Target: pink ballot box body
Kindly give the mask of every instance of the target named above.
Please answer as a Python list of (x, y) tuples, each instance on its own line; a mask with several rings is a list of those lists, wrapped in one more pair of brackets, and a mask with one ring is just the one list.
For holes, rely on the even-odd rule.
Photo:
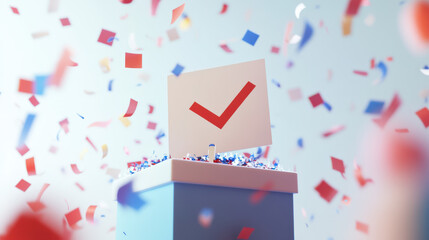
[(147, 240), (221, 240), (236, 239), (243, 227), (254, 228), (249, 240), (272, 240), (289, 240), (294, 239), (293, 204), (293, 193), (297, 193), (297, 177), (296, 173), (235, 166), (186, 160), (170, 159), (118, 181), (117, 188), (133, 181), (133, 191), (144, 201), (144, 205), (138, 209), (118, 204), (117, 213), (116, 239)]

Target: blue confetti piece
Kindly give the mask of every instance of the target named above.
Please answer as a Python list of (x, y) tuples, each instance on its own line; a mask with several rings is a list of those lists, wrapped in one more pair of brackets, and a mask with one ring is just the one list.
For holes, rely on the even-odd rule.
[(108, 91), (112, 91), (112, 89), (113, 79), (109, 81), (108, 87)]
[(118, 41), (119, 39), (115, 37), (109, 37), (107, 41), (107, 43), (113, 42), (113, 40), (114, 40)]
[(82, 119), (83, 119), (85, 118), (81, 115), (77, 113), (76, 114)]
[(33, 91), (35, 94), (42, 95), (43, 95), (45, 90), (45, 88), (48, 82), (48, 80), (50, 76), (48, 75), (37, 75), (35, 76), (34, 87)]
[(18, 147), (20, 147), (24, 145), (26, 140), (28, 136), (32, 125), (36, 116), (35, 114), (28, 114), (24, 123), (23, 129), (22, 129), (20, 137), (18, 143)]
[(254, 46), (259, 37), (259, 35), (249, 30), (248, 29), (242, 39), (245, 42), (253, 46)]
[(323, 104), (328, 111), (331, 111), (332, 109), (332, 107), (329, 103), (325, 102)]
[(56, 138), (58, 142), (59, 140), (59, 135), (61, 131), (61, 127), (57, 133)]
[(139, 210), (144, 204), (145, 206), (145, 201), (139, 197), (141, 196), (137, 195), (139, 194), (132, 191), (132, 182), (129, 182), (121, 187), (118, 191), (117, 196), (117, 200), (121, 205), (128, 206), (136, 210)]
[(423, 68), (423, 69), (428, 70), (429, 68), (428, 64), (427, 66), (426, 64)]
[(279, 89), (281, 86), (281, 84), (277, 81), (274, 79), (272, 79), (272, 83), (278, 87)]
[(182, 72), (184, 69), (184, 67), (179, 64), (176, 64), (175, 68), (172, 70), (172, 73), (178, 77)]
[(370, 101), (365, 111), (365, 113), (370, 114), (378, 114), (382, 113), (383, 108), (385, 103), (382, 101)]
[(303, 138), (300, 138), (297, 140), (297, 144), (299, 148), (303, 148), (304, 144), (303, 146)]
[(387, 75), (388, 69), (387, 71), (387, 67), (384, 62), (380, 61), (377, 66), (378, 70), (379, 68), (382, 74), (381, 79), (382, 80), (384, 80)]
[(302, 38), (300, 42), (298, 47), (298, 51), (302, 51), (300, 50), (306, 45), (313, 35), (314, 29), (313, 31), (313, 27), (308, 23), (310, 22), (306, 22), (304, 30), (304, 33), (302, 34)]

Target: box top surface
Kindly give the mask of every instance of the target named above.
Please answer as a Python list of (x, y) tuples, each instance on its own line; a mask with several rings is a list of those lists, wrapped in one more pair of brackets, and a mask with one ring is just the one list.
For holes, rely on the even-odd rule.
[[(158, 164), (116, 181), (114, 192), (116, 197), (117, 189), (130, 181), (133, 181), (133, 191), (141, 191), (164, 184), (171, 182), (176, 182), (214, 186), (259, 190), (290, 193), (298, 193), (297, 173), (274, 170), (261, 169), (215, 163), (201, 162), (187, 160), (173, 159), (169, 159)], [(266, 186), (270, 186), (268, 189)]]

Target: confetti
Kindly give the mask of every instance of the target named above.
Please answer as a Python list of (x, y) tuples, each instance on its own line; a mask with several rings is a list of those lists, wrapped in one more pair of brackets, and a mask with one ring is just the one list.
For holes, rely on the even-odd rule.
[(237, 239), (249, 239), (249, 238), (254, 230), (254, 228), (247, 227), (243, 227), (238, 236)]
[(253, 46), (254, 46), (259, 37), (259, 35), (249, 30), (248, 29), (242, 39), (245, 42)]
[(66, 135), (69, 131), (69, 130), (68, 126), (69, 122), (67, 118), (59, 122), (59, 124), (64, 131)]
[(131, 98), (130, 97), (130, 102), (126, 113), (125, 113), (123, 117), (131, 117), (134, 113), (136, 109), (138, 102)]
[(101, 59), (99, 63), (102, 71), (105, 73), (109, 72), (111, 68), (110, 67), (110, 60), (107, 56), (106, 58)]
[(427, 76), (429, 76), (429, 66), (427, 65), (424, 66), (424, 67), (420, 69), (421, 73)]
[(108, 86), (108, 91), (112, 91), (112, 88), (113, 80), (110, 80)]
[(156, 15), (156, 13), (160, 0), (152, 0), (151, 3), (151, 15), (154, 16)]
[(226, 13), (228, 8), (228, 4), (223, 4), (222, 8), (220, 12), (220, 14), (225, 14)]
[(324, 101), (321, 95), (319, 94), (321, 93), (317, 93), (309, 97), (309, 99), (313, 107), (314, 108), (322, 104), (323, 104)]
[(345, 129), (345, 126), (341, 125), (336, 125), (338, 126), (335, 126), (323, 133), (322, 132), (322, 136), (326, 138), (327, 137), (329, 137)]
[(87, 142), (92, 146), (95, 151), (98, 151), (96, 147), (89, 138), (90, 137), (86, 137)]
[(121, 3), (126, 4), (130, 4), (133, 0), (119, 0)]
[(409, 130), (405, 128), (401, 128), (403, 129), (395, 129), (395, 132), (398, 133), (409, 133)]
[(125, 68), (142, 68), (142, 54), (125, 53)]
[(271, 53), (278, 54), (280, 52), (280, 48), (276, 46), (272, 46), (271, 49)]
[(328, 111), (331, 111), (332, 110), (332, 106), (328, 103), (327, 102), (323, 102), (323, 104)]
[(342, 202), (341, 200), (342, 204), (343, 204), (347, 206), (348, 205), (351, 203), (351, 198), (346, 195), (343, 195)]
[(365, 113), (370, 114), (378, 114), (382, 113), (383, 108), (384, 106), (384, 102), (382, 101), (377, 101), (371, 100), (368, 105), (365, 111)]
[(49, 32), (45, 31), (39, 31), (41, 32), (36, 32), (32, 33), (32, 38), (34, 39), (38, 39), (44, 37), (49, 36)]
[(154, 111), (154, 106), (150, 105), (149, 106), (148, 104), (149, 108), (148, 114), (152, 114)]
[(380, 61), (377, 65), (376, 67), (380, 70), (382, 74), (381, 77), (381, 81), (383, 81), (387, 75), (387, 70), (388, 72), (386, 64), (384, 62)]
[(103, 29), (102, 29), (98, 39), (97, 41), (104, 44), (111, 46), (113, 45), (113, 41), (109, 42), (108, 43), (108, 39), (113, 37), (113, 39), (116, 35), (116, 33)]
[(232, 50), (226, 45), (228, 44), (220, 44), (220, 46), (224, 51), (228, 53), (232, 53)]
[(84, 191), (85, 190), (83, 186), (77, 182), (74, 184), (82, 191)]
[(18, 9), (15, 7), (11, 7), (13, 6), (10, 7), (13, 13), (19, 15), (20, 14)]
[(357, 230), (365, 234), (368, 234), (369, 232), (369, 226), (366, 224), (359, 221), (356, 221), (356, 230)]
[(304, 139), (300, 138), (297, 140), (297, 144), (299, 148), (303, 148), (304, 146), (303, 140)]
[(38, 212), (43, 209), (47, 207), (41, 202), (39, 201), (34, 201), (32, 202), (27, 202), (28, 205), (33, 212)]
[(37, 197), (36, 201), (40, 201), (42, 196), (43, 196), (44, 193), (50, 185), (50, 184), (45, 183), (42, 187)]
[(297, 5), (295, 9), (295, 15), (298, 20), (300, 17), (301, 12), (307, 7), (303, 4), (305, 3), (301, 3)]
[(24, 93), (26, 93), (33, 94), (34, 88), (34, 82), (29, 80), (23, 79), (19, 79), (18, 91)]
[(179, 39), (179, 36), (177, 31), (176, 28), (173, 28), (167, 31), (167, 35), (169, 39), (171, 42), (176, 40)]
[(291, 101), (297, 101), (302, 99), (302, 93), (300, 88), (292, 88), (294, 89), (289, 89), (288, 92), (289, 97)]
[(189, 17), (184, 14), (183, 13), (183, 17), (184, 17), (182, 21), (180, 22), (179, 27), (180, 29), (185, 30), (189, 29), (189, 28), (191, 25), (191, 21)]
[(25, 144), (21, 144), (23, 145), (17, 147), (16, 150), (19, 152), (21, 156), (25, 155), (29, 150), (29, 149)]
[(127, 118), (125, 118), (121, 116), (120, 118), (119, 116), (119, 119), (123, 125), (123, 126), (127, 127), (130, 126), (131, 123), (129, 119)]
[(31, 184), (23, 179), (21, 179), (16, 185), (15, 187), (24, 192), (31, 186)]
[(108, 148), (107, 144), (103, 144), (102, 146), (103, 156), (102, 154), (102, 159), (106, 157), (108, 153)]
[(31, 129), (33, 123), (36, 116), (35, 114), (27, 114), (27, 116), (22, 129), (20, 137), (18, 143), (18, 148), (25, 144), (27, 138)]
[(331, 157), (332, 166), (333, 170), (335, 170), (341, 173), (342, 177), (345, 178), (344, 173), (345, 175), (345, 167), (343, 161), (343, 160), (333, 157)]
[(172, 73), (177, 77), (181, 74), (184, 69), (184, 67), (179, 64), (176, 64), (175, 68), (172, 70)]
[(319, 193), (320, 197), (321, 197), (329, 203), (331, 202), (333, 198), (337, 195), (338, 191), (329, 185), (326, 181), (322, 180), (315, 188), (315, 190)]
[(304, 31), (302, 35), (302, 38), (298, 47), (298, 51), (301, 51), (303, 47), (307, 44), (313, 35), (314, 30), (313, 29), (313, 28), (308, 21), (307, 23), (306, 21)]
[(145, 201), (140, 198), (138, 194), (132, 191), (132, 182), (130, 182), (120, 187), (117, 193), (117, 200), (119, 204), (130, 207), (136, 210), (138, 210), (145, 205)]
[(60, 21), (63, 27), (64, 26), (70, 26), (71, 24), (68, 18), (61, 18)]
[(92, 123), (87, 127), (89, 128), (94, 127), (98, 127), (105, 128), (109, 126), (112, 120), (111, 118), (110, 120), (104, 121), (99, 121)]
[(79, 207), (65, 214), (65, 218), (66, 218), (68, 224), (73, 228), (82, 218)]
[(252, 194), (249, 199), (251, 204), (256, 205), (260, 203), (274, 186), (274, 182), (270, 181), (271, 182), (266, 182), (261, 188), (253, 193)]
[(281, 85), (277, 80), (273, 79), (272, 78), (272, 82), (276, 87), (280, 88), (281, 86)]
[(172, 10), (172, 15), (171, 24), (173, 24), (182, 14), (184, 10), (185, 4), (182, 4), (182, 5)]
[(96, 205), (90, 205), (87, 210), (86, 213), (86, 220), (91, 223), (94, 223), (94, 219), (95, 211), (97, 207)]
[(346, 10), (343, 17), (342, 25), (343, 31), (343, 35), (346, 36), (350, 34), (351, 32), (351, 27), (353, 19), (353, 17), (357, 15), (361, 4), (361, 0), (349, 0)]
[(33, 94), (29, 99), (30, 102), (35, 108), (38, 104), (39, 106), (39, 101), (37, 99)]
[(428, 128), (429, 126), (429, 109), (426, 107), (423, 108), (416, 112), (417, 116), (419, 117), (423, 124), (425, 128)]
[(355, 163), (354, 165), (355, 171), (354, 170), (355, 177), (361, 187), (363, 187), (368, 183), (372, 183), (373, 181), (372, 179), (368, 178), (364, 178), (362, 174), (362, 170), (361, 170), (360, 166)]
[(388, 121), (394, 114), (397, 110), (401, 104), (401, 100), (398, 94), (395, 94), (392, 100), (387, 109), (383, 112), (379, 118), (373, 119), (374, 122), (381, 128), (382, 128), (386, 125)]
[(58, 8), (59, 4), (59, 0), (49, 0), (48, 9), (48, 13), (56, 12)]
[(81, 174), (82, 172), (78, 169), (77, 164), (71, 164), (71, 168), (74, 173), (77, 174)]
[(214, 217), (213, 210), (209, 208), (203, 208), (200, 212), (198, 216), (198, 221), (199, 223), (202, 227), (206, 228), (210, 227)]
[(53, 74), (50, 76), (49, 81), (49, 85), (55, 85), (53, 86), (59, 87), (62, 83), (63, 78), (65, 74), (68, 65), (69, 67), (71, 62), (72, 62), (70, 58), (71, 54), (70, 50), (66, 48), (63, 51), (61, 56), (58, 62), (55, 70)]
[(153, 122), (149, 121), (147, 125), (147, 129), (155, 130), (157, 125), (155, 122)]
[(365, 71), (355, 70), (352, 72), (354, 73), (361, 76), (367, 76), (368, 74), (369, 73)]

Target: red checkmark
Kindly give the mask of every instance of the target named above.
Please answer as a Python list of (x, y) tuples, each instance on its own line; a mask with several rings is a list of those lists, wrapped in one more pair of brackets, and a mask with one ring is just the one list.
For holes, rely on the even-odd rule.
[(228, 121), (253, 90), (256, 86), (251, 82), (247, 82), (245, 86), (241, 90), (238, 94), (220, 116), (218, 116), (196, 102), (195, 101), (189, 109), (206, 120), (214, 125), (220, 129), (224, 128), (223, 127)]

